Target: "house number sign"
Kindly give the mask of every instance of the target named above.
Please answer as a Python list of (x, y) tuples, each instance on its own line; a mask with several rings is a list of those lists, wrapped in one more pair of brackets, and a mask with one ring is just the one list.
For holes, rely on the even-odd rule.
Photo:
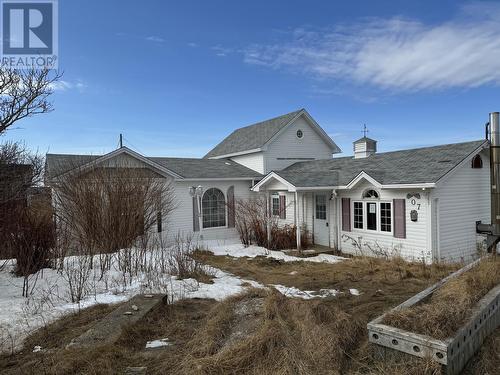
[(410, 204), (413, 208), (415, 208), (410, 211), (410, 218), (412, 222), (417, 222), (418, 220), (418, 212), (420, 209), (421, 203), (419, 203), (420, 195), (419, 193), (413, 194), (409, 193), (406, 197), (410, 200)]

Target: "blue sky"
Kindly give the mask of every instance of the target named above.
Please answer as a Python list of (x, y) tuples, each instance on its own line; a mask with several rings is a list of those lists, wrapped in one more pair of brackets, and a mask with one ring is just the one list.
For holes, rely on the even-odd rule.
[(234, 129), (304, 107), (347, 154), (352, 154), (351, 141), (360, 137), (363, 123), (370, 129), (369, 136), (378, 140), (381, 151), (483, 138), (483, 126), (490, 111), (500, 111), (500, 4), (489, 2), (429, 1), (260, 1), (200, 1), (59, 0), (59, 63), (64, 75), (53, 96), (55, 112), (21, 121), (4, 139), (25, 140), (29, 146), (42, 152), (98, 154), (116, 149), (119, 133), (123, 133), (128, 146), (147, 155), (200, 157)]

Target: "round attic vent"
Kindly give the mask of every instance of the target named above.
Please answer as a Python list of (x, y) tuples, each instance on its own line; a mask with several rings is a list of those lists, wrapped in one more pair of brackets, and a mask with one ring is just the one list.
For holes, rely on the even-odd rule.
[(302, 130), (298, 129), (300, 130), (297, 130), (296, 134), (297, 138), (301, 139), (301, 137), (302, 139), (304, 135)]

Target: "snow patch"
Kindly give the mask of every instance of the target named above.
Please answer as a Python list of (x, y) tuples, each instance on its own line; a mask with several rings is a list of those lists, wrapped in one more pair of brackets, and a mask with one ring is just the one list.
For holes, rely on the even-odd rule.
[(262, 256), (279, 260), (282, 260), (286, 262), (296, 262), (301, 261), (321, 263), (335, 263), (348, 259), (346, 258), (328, 254), (320, 254), (316, 256), (306, 257), (297, 257), (288, 255), (281, 251), (268, 250), (268, 249), (261, 247), (252, 245), (247, 247), (241, 244), (230, 244), (228, 245), (215, 246), (208, 249), (214, 253), (214, 255), (226, 255), (238, 258), (241, 257), (245, 257), (254, 258), (258, 256)]
[(168, 341), (168, 338), (163, 338), (165, 339), (160, 339), (149, 341), (146, 344), (145, 348), (147, 349), (151, 349), (170, 346), (173, 344)]
[(355, 296), (359, 296), (361, 293), (360, 294), (359, 290), (352, 288), (353, 289), (349, 289), (350, 294)]

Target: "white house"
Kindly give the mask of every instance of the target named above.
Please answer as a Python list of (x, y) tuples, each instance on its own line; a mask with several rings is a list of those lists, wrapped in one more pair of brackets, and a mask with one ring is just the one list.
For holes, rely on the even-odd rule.
[(375, 140), (364, 137), (354, 143), (354, 156), (331, 157), (341, 150), (305, 109), (235, 130), (202, 159), (147, 157), (124, 147), (102, 156), (47, 154), (47, 184), (76, 167), (85, 168), (126, 158), (142, 168), (148, 168), (174, 184), (178, 206), (173, 214), (170, 227), (161, 229), (169, 233), (192, 232), (202, 239), (224, 239), (237, 237), (234, 227), (234, 219), (226, 207), (235, 199), (248, 198), (256, 194), (266, 194), (273, 214), (280, 215), (279, 207), (287, 207), (281, 214), (280, 222), (294, 224), (304, 228), (311, 234), (315, 244), (340, 250), (346, 253), (372, 252), (397, 253), (405, 257), (430, 261), (434, 259), (456, 260), (472, 258), (477, 252), (476, 223), (490, 221), (489, 154), (489, 142), (485, 140), (382, 153), (377, 153)]

